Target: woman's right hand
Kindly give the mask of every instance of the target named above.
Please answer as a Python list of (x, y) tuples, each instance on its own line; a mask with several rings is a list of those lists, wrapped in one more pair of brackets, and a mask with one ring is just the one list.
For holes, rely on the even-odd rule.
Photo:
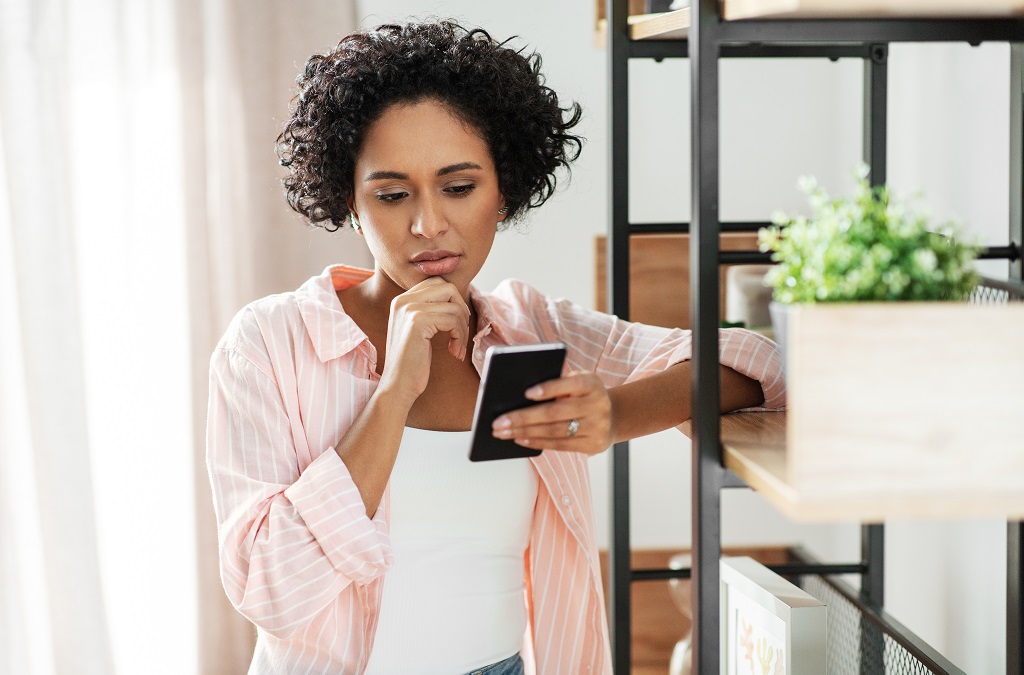
[(464, 360), (468, 351), (470, 314), (469, 307), (454, 285), (439, 277), (430, 277), (394, 298), (391, 304), (387, 338), (385, 363), (378, 388), (400, 395), (411, 406), (427, 386), (433, 354), (435, 336), (447, 333), (446, 350), (457, 359)]

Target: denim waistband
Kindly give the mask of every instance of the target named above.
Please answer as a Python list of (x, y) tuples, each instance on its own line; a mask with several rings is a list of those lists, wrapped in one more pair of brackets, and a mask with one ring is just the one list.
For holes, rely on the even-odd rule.
[(518, 652), (511, 657), (476, 670), (470, 672), (466, 675), (523, 675), (524, 671), (524, 664)]

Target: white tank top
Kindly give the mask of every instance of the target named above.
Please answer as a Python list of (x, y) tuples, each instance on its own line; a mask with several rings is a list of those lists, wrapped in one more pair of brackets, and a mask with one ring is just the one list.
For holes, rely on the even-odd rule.
[(520, 651), (526, 624), (523, 556), (528, 543), (531, 520), (537, 495), (537, 475), (527, 458), (473, 463), (467, 457), (472, 432), (439, 432), (406, 427), (390, 481), (390, 537), (395, 556), (393, 568), (385, 575), (380, 616), (366, 674), (371, 675), (434, 673), (449, 675), (465, 673), (504, 659)]

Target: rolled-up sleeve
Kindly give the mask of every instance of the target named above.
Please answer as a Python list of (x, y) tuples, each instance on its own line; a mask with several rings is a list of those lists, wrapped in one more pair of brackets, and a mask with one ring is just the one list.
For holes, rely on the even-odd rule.
[(209, 410), (207, 432), (207, 458), (217, 518), (222, 582), (229, 598), (237, 609), (259, 627), (279, 637), (287, 637), (304, 628), (351, 584), (366, 584), (387, 572), (393, 561), (383, 505), (371, 519), (366, 514), (362, 498), (344, 463), (333, 449), (326, 450), (301, 471), (293, 439), (296, 422), (287, 413), (281, 391), (269, 369), (257, 366), (254, 360), (236, 350), (219, 347), (211, 358)]
[(784, 409), (786, 404), (786, 388), (783, 374), (781, 354), (776, 343), (761, 334), (742, 329), (721, 329), (719, 336), (719, 359), (721, 364), (760, 383), (764, 396), (764, 401), (761, 406), (745, 410), (775, 411)]
[[(520, 282), (515, 289), (521, 295), (523, 303), (543, 319), (535, 319), (540, 333), (550, 340), (565, 340), (570, 346), (569, 359), (573, 368), (593, 371), (610, 387), (644, 378), (692, 358), (692, 333), (688, 330), (666, 328), (625, 321), (614, 316), (588, 309), (567, 300), (547, 298)], [(719, 359), (721, 364), (759, 382), (764, 395), (764, 404), (747, 410), (780, 410), (785, 407), (786, 389), (782, 371), (782, 361), (777, 345), (766, 337), (748, 330), (735, 328), (719, 330)]]

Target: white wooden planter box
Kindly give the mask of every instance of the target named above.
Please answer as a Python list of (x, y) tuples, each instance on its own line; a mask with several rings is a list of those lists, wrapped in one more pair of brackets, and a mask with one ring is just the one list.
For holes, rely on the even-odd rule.
[(860, 520), (878, 520), (895, 516), (1024, 516), (1024, 303), (969, 305), (965, 303), (858, 303), (791, 306), (788, 311), (786, 374), (788, 390), (784, 468), (775, 467), (791, 491), (792, 502), (808, 520), (850, 517)]

